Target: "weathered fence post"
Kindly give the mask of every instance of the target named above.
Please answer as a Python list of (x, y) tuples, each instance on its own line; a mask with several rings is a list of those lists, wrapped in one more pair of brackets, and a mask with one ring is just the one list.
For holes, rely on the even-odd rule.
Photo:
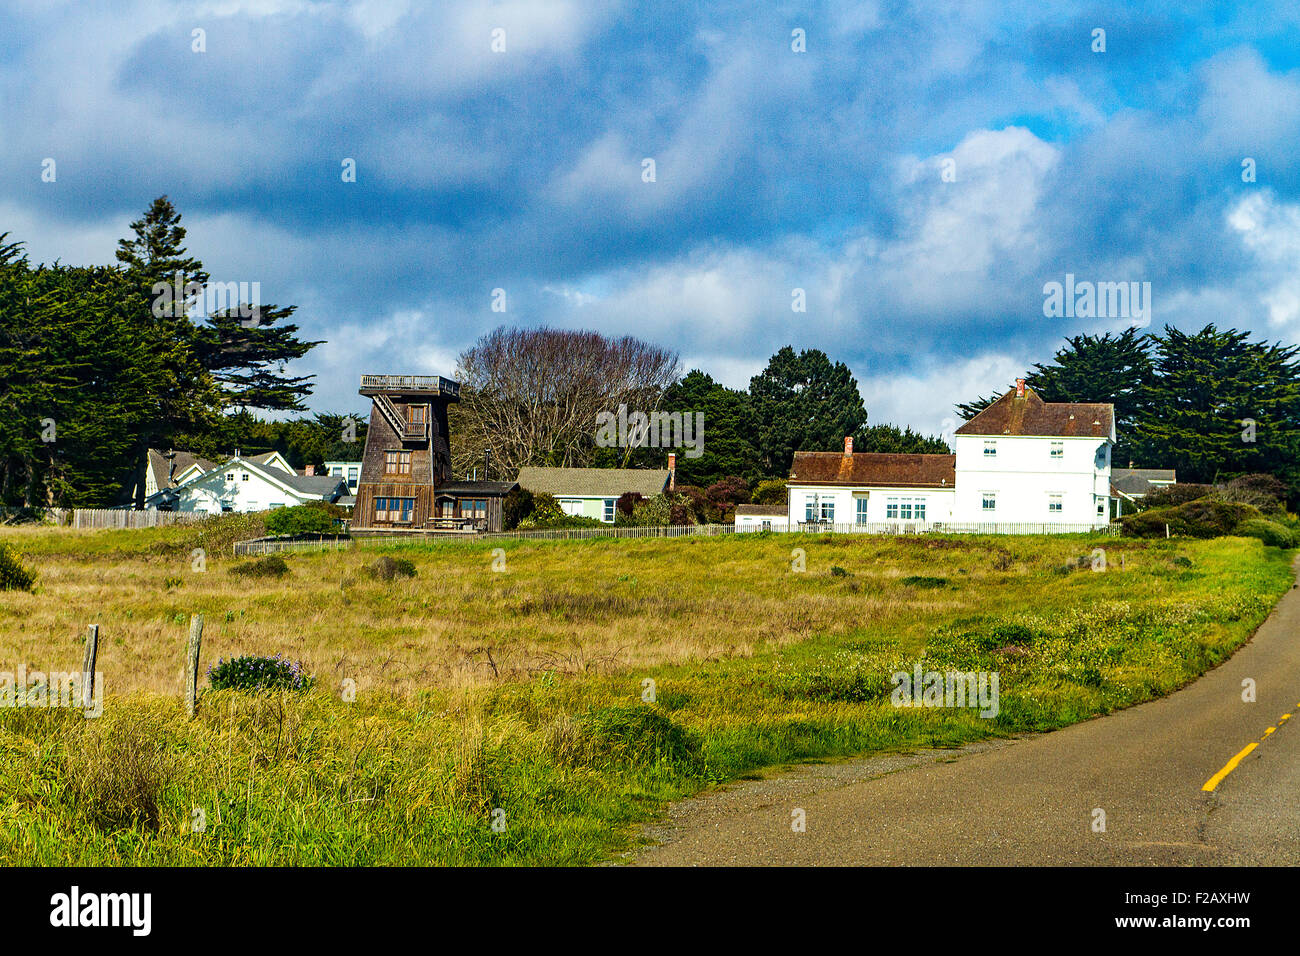
[(198, 670), (203, 624), (203, 618), (201, 614), (193, 614), (191, 618), (184, 682), (184, 687), (187, 715), (192, 718), (196, 713)]
[(84, 709), (88, 711), (93, 707), (95, 675), (99, 625), (89, 625), (83, 660), (82, 683), (82, 704)]

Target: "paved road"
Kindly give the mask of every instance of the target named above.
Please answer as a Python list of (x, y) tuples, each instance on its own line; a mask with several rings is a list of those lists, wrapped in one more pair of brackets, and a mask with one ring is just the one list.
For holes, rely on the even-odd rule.
[[(644, 850), (633, 862), (640, 865), (1137, 865), (1300, 864), (1300, 590), (1290, 590), (1254, 637), (1226, 663), (1169, 697), (1049, 734), (980, 744), (954, 751), (865, 759), (801, 770), (781, 778), (746, 783), (674, 806), (667, 823), (651, 832), (664, 843)], [(1257, 744), (1210, 792), (1202, 789), (1251, 743)], [(1243, 679), (1256, 680), (1257, 702), (1242, 702)], [(805, 811), (806, 832), (792, 832), (793, 810)], [(1094, 832), (1095, 810), (1105, 811), (1105, 832)]]

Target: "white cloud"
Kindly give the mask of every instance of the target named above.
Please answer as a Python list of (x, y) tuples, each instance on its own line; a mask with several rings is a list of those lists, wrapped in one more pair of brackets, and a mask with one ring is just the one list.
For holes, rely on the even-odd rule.
[(1271, 191), (1263, 190), (1239, 201), (1229, 212), (1227, 219), (1229, 227), (1236, 232), (1244, 248), (1251, 253), (1255, 264), (1248, 290), (1266, 310), (1270, 327), (1291, 327), (1300, 319), (1300, 276), (1295, 267), (1300, 260), (1300, 205), (1278, 201)]
[(932, 357), (918, 371), (905, 373), (892, 372), (858, 375), (859, 386), (869, 413), (869, 424), (893, 423), (901, 428), (907, 426), (925, 435), (948, 436), (962, 423), (953, 408), (956, 403), (1000, 393), (1017, 378), (1024, 375), (1027, 367), (1025, 361), (1000, 353), (990, 352), (956, 362), (949, 357)]

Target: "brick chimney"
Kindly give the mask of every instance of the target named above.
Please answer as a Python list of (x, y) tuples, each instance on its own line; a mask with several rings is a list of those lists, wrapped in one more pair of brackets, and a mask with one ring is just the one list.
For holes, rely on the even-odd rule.
[(1025, 398), (1025, 378), (1016, 378), (1016, 398)]
[(304, 476), (315, 476), (315, 465), (309, 464), (304, 466)]
[(669, 473), (668, 488), (670, 492), (675, 491), (675, 479), (676, 457), (676, 453), (668, 453), (668, 469)]
[(853, 453), (853, 436), (846, 436), (844, 439), (844, 451), (843, 453), (845, 457), (850, 457)]

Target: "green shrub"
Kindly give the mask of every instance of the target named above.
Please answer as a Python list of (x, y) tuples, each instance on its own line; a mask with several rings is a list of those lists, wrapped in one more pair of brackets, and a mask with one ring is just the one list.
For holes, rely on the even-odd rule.
[(1218, 487), (1216, 491), (1224, 500), (1253, 505), (1271, 516), (1283, 514), (1288, 490), (1286, 484), (1280, 479), (1273, 475), (1262, 473), (1254, 473), (1240, 476)]
[(406, 578), (414, 578), (417, 573), (413, 562), (404, 558), (397, 558), (385, 555), (381, 557), (367, 568), (367, 572), (371, 578), (390, 582), (399, 577)]
[(1164, 537), (1166, 524), (1170, 534), (1199, 538), (1210, 538), (1234, 534), (1243, 522), (1263, 517), (1258, 509), (1251, 505), (1225, 501), (1211, 494), (1174, 507), (1151, 509), (1121, 518), (1123, 533), (1129, 537)]
[(514, 530), (520, 522), (529, 517), (534, 511), (534, 495), (526, 489), (516, 486), (502, 498), (502, 514), (503, 530)]
[(900, 583), (906, 586), (935, 589), (946, 587), (949, 583), (948, 578), (938, 577), (919, 576), (913, 575), (902, 578)]
[(265, 524), (268, 534), (290, 536), (317, 534), (335, 534), (338, 530), (334, 518), (326, 509), (309, 505), (300, 505), (272, 510), (265, 518)]
[(277, 578), (289, 573), (291, 569), (280, 555), (270, 555), (244, 562), (229, 568), (231, 574), (256, 578), (272, 577)]
[(833, 566), (830, 570), (831, 576), (842, 577), (849, 576), (849, 572), (841, 566)]
[(1162, 486), (1153, 489), (1140, 500), (1139, 505), (1143, 510), (1171, 507), (1177, 506), (1201, 498), (1210, 493), (1214, 489), (1209, 485), (1185, 483)]
[(1297, 536), (1295, 532), (1283, 525), (1277, 522), (1261, 518), (1244, 521), (1237, 529), (1237, 533), (1242, 536), (1258, 538), (1267, 546), (1289, 549), (1297, 546)]
[(751, 497), (751, 502), (755, 504), (776, 504), (781, 505), (786, 504), (788, 496), (787, 489), (787, 482), (782, 479), (765, 479), (758, 483)]
[(32, 591), (37, 576), (22, 563), (20, 556), (7, 544), (0, 544), (0, 590), (13, 590)]
[(591, 755), (616, 761), (642, 765), (663, 763), (689, 766), (697, 760), (700, 746), (698, 740), (654, 705), (634, 704), (608, 707), (591, 711), (579, 721), (579, 727)]
[(213, 689), (235, 689), (244, 690), (285, 689), (299, 691), (308, 690), (315, 682), (315, 678), (306, 674), (302, 663), (287, 660), (280, 653), (271, 657), (263, 656), (243, 656), (220, 660), (208, 669), (208, 678)]

